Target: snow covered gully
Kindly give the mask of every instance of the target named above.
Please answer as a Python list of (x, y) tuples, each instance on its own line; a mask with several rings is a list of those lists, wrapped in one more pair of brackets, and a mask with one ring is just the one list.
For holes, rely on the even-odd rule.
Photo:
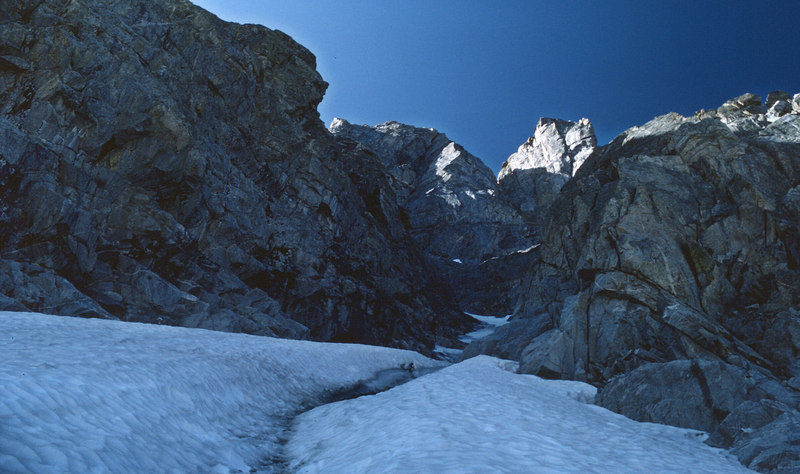
[[(655, 424), (637, 423), (589, 403), (595, 388), (578, 382), (552, 381), (515, 373), (515, 363), (483, 356), (438, 370), (446, 364), (407, 351), (359, 345), (314, 343), (181, 328), (0, 311), (0, 472), (593, 472), (746, 472), (730, 455), (702, 444), (702, 433)], [(432, 372), (383, 392), (308, 408), (332, 400), (376, 392), (410, 378), (410, 363), (415, 373)]]

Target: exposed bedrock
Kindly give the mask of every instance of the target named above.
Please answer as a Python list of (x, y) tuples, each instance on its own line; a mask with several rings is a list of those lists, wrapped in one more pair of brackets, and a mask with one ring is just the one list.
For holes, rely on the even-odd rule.
[(5, 1), (0, 7), (0, 289), (2, 307), (200, 327), (257, 334), (383, 344), (429, 352), (437, 338), (451, 338), (466, 327), (461, 316), (439, 292), (436, 273), (429, 271), (401, 218), (385, 167), (368, 154), (355, 154), (338, 144), (320, 122), (316, 108), (327, 86), (315, 70), (315, 56), (281, 32), (258, 26), (227, 23), (183, 0), (48, 0), (41, 2)]
[[(519, 356), (522, 370), (550, 377), (587, 380), (601, 386), (600, 403), (632, 417), (713, 431), (743, 403), (780, 402), (790, 414), (797, 408), (797, 360), (800, 338), (800, 117), (787, 93), (771, 93), (765, 105), (758, 96), (747, 94), (727, 102), (716, 111), (701, 111), (690, 118), (671, 113), (629, 130), (588, 157), (572, 179), (566, 181), (546, 214), (538, 263), (533, 264), (520, 315), (513, 334), (467, 348), (466, 353), (485, 352)], [(743, 460), (752, 467), (764, 468), (786, 452), (767, 462), (748, 454)], [(780, 429), (797, 431), (794, 414), (781, 417)], [(748, 450), (762, 445), (767, 434), (747, 436)], [(746, 442), (727, 435), (720, 444)], [(700, 379), (709, 380), (706, 394)], [(756, 427), (740, 426), (748, 434)]]
[(484, 314), (506, 314), (511, 312), (519, 296), (516, 291), (527, 270), (525, 254), (536, 242), (536, 227), (522, 216), (517, 205), (503, 194), (492, 171), (477, 158), (436, 130), (389, 122), (375, 126), (355, 125), (341, 119), (335, 119), (329, 129), (342, 143), (348, 143), (373, 155), (390, 171), (390, 183), (403, 219), (417, 248), (423, 252), (428, 263), (436, 272), (462, 310)]
[(508, 158), (497, 178), (481, 161), (439, 132), (391, 122), (371, 127), (336, 120), (327, 131), (316, 110), (327, 85), (315, 70), (315, 56), (281, 32), (258, 26), (227, 23), (183, 0), (13, 0), (0, 3), (0, 308), (189, 326), (254, 334), (390, 345), (430, 353), (436, 343), (452, 347), (472, 323), (460, 311), (514, 316), (493, 334), (466, 347), (464, 357), (486, 353), (520, 361), (521, 371), (549, 377), (585, 380), (600, 386), (599, 403), (635, 418), (708, 430), (713, 444), (731, 447), (744, 463), (758, 470), (800, 470), (798, 396), (800, 371), (800, 94), (744, 95), (686, 118), (673, 112), (626, 131), (607, 145), (598, 147), (591, 122), (540, 119), (530, 139)]

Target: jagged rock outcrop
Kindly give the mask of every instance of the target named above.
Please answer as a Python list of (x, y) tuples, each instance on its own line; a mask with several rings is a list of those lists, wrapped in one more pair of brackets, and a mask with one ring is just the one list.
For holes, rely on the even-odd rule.
[(284, 34), (258, 26), (228, 24), (183, 0), (45, 0), (33, 3), (16, 0), (0, 3), (0, 308), (162, 323), (259, 334), (384, 344), (430, 353), (435, 341), (451, 340), (469, 325), (455, 309), (494, 314), (514, 310), (515, 317), (493, 335), (466, 348), (465, 356), (486, 352), (519, 360), (523, 371), (550, 377), (583, 379), (601, 386), (598, 402), (632, 417), (713, 431), (712, 442), (731, 448), (747, 465), (761, 470), (800, 469), (798, 396), (800, 372), (800, 94), (771, 93), (765, 102), (749, 93), (691, 117), (669, 114), (626, 132), (599, 149), (590, 123), (542, 119), (531, 139), (505, 164), (497, 181), (479, 160), (438, 132), (389, 122), (376, 127), (354, 126), (338, 119), (327, 132), (315, 110), (327, 86), (315, 70), (315, 57)]
[[(724, 359), (734, 354), (757, 365), (785, 374), (789, 369), (784, 349), (775, 348), (793, 344), (792, 340), (766, 342), (768, 330), (752, 328), (749, 321), (770, 319), (791, 328), (797, 319), (788, 310), (800, 302), (800, 290), (796, 282), (798, 262), (794, 250), (798, 238), (797, 229), (792, 223), (794, 189), (800, 180), (800, 143), (792, 129), (800, 123), (800, 116), (791, 114), (770, 122), (758, 97), (746, 96), (725, 103), (718, 112), (701, 112), (689, 119), (672, 113), (623, 134), (594, 155), (565, 187), (551, 210), (541, 249), (542, 260), (563, 272), (558, 276), (567, 286), (552, 300), (561, 301), (558, 327), (569, 332), (574, 343), (575, 372), (568, 375), (603, 381), (614, 375), (618, 364), (632, 348), (647, 350), (653, 359), (667, 361), (681, 355), (713, 354)], [(534, 298), (546, 302), (541, 286)]]
[(329, 129), (335, 136), (357, 141), (376, 155), (389, 169), (394, 179), (392, 183), (400, 205), (406, 212), (411, 233), (418, 245), (434, 256), (476, 263), (530, 247), (532, 243), (527, 226), (513, 207), (500, 197), (494, 174), (483, 162), (436, 130), (419, 128), (390, 121), (373, 127), (351, 124), (341, 119), (335, 119)]
[(315, 109), (327, 87), (315, 69), (315, 57), (283, 33), (258, 26), (229, 24), (183, 0), (88, 0), (23, 2), (14, 0), (0, 4), (0, 289), (2, 308), (164, 323), (261, 334), (382, 344), (430, 351), (437, 333), (445, 336), (460, 316), (438, 295), (436, 282), (402, 224), (393, 196), (374, 201), (375, 190), (393, 192), (379, 164), (366, 154), (354, 155), (329, 136)]
[(463, 310), (485, 314), (508, 314), (516, 301), (515, 289), (519, 287), (527, 265), (522, 263), (527, 249), (533, 246), (534, 230), (513, 205), (504, 199), (492, 171), (477, 158), (436, 130), (415, 127), (391, 121), (374, 127), (353, 124), (341, 119), (335, 119), (328, 130), (343, 142), (353, 141), (379, 159), (391, 174), (391, 185), (415, 245), (425, 253), (430, 264), (447, 284), (446, 292), (453, 296)]
[[(519, 355), (522, 370), (551, 377), (588, 380), (601, 386), (598, 402), (635, 418), (713, 431), (744, 404), (774, 400), (789, 408), (781, 429), (791, 425), (799, 398), (795, 378), (800, 347), (800, 219), (800, 118), (785, 93), (773, 93), (764, 105), (758, 96), (747, 94), (727, 102), (715, 111), (701, 111), (691, 118), (672, 113), (627, 131), (593, 153), (562, 188), (549, 210), (529, 288), (513, 335), (526, 334), (527, 343), (518, 336), (465, 350)], [(785, 449), (762, 463), (753, 452), (742, 459), (761, 469), (780, 456), (796, 457)], [(757, 435), (762, 427), (740, 426), (754, 446), (773, 435)], [(745, 441), (728, 437), (724, 445), (737, 447)]]
[(500, 180), (517, 170), (526, 169), (542, 168), (551, 173), (573, 176), (596, 147), (597, 142), (593, 127), (590, 121), (584, 118), (577, 122), (566, 121), (561, 119), (543, 118), (538, 122), (533, 135), (504, 163), (499, 174)]
[(547, 210), (553, 202), (564, 183), (577, 172), (580, 167), (597, 146), (597, 141), (592, 124), (586, 117), (575, 123), (559, 119), (543, 118), (538, 122), (533, 135), (513, 154), (503, 164), (498, 176), (498, 181), (504, 197), (515, 205), (529, 221), (540, 223)]

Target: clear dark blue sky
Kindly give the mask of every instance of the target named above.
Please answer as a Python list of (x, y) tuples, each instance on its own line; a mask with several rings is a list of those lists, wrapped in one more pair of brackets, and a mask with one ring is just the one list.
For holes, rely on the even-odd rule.
[(600, 143), (606, 143), (623, 130), (670, 111), (689, 115), (702, 108), (715, 108), (726, 100), (748, 91), (764, 95), (775, 88), (800, 93), (800, 0), (787, 1), (663, 1), (409, 0), (196, 0), (199, 5), (230, 21), (256, 23), (286, 32), (317, 55), (318, 69), (330, 86), (319, 111), (327, 125), (335, 117), (372, 125), (391, 120), (438, 129), (479, 157), (494, 170), (531, 134), (539, 116), (576, 120), (587, 116), (594, 124)]

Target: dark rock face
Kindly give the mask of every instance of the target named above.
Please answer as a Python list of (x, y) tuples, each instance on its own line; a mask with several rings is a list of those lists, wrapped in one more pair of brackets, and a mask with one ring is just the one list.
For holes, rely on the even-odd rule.
[(257, 26), (229, 24), (182, 0), (81, 0), (2, 3), (0, 9), (0, 289), (2, 307), (89, 316), (166, 323), (259, 334), (385, 344), (429, 351), (437, 334), (446, 334), (458, 316), (434, 291), (436, 285), (402, 224), (385, 170), (371, 157), (342, 148), (326, 131), (315, 110), (327, 87), (315, 70), (315, 57), (282, 33)]
[(475, 263), (528, 248), (532, 245), (529, 227), (514, 208), (501, 198), (495, 176), (485, 164), (442, 134), (432, 129), (426, 129), (390, 122), (373, 127), (354, 125), (337, 118), (329, 129), (335, 136), (357, 141), (376, 155), (392, 174), (392, 183), (399, 204), (406, 212), (411, 233), (417, 245), (433, 256)]
[(770, 418), (768, 413), (766, 419), (770, 419), (769, 423), (755, 430), (748, 429), (742, 432), (737, 438), (732, 451), (744, 465), (761, 472), (792, 473), (800, 471), (800, 418), (800, 414), (796, 411), (787, 411), (774, 418)]
[[(518, 355), (522, 371), (549, 377), (587, 380), (601, 386), (598, 403), (634, 418), (714, 431), (717, 444), (734, 447), (745, 463), (760, 470), (781, 469), (797, 461), (790, 440), (796, 430), (798, 396), (796, 380), (800, 345), (800, 275), (799, 246), (800, 118), (786, 93), (772, 93), (765, 106), (757, 95), (747, 94), (727, 102), (716, 111), (701, 111), (691, 118), (671, 113), (623, 133), (608, 145), (596, 149), (558, 193), (547, 212), (538, 255), (513, 334), (474, 344), (465, 351)], [(786, 410), (762, 410), (750, 417), (748, 406), (776, 402)]]
[(335, 119), (329, 130), (344, 143), (351, 141), (378, 158), (391, 175), (390, 184), (415, 245), (423, 251), (430, 267), (434, 269), (445, 286), (444, 291), (452, 296), (462, 310), (484, 314), (509, 314), (519, 295), (515, 292), (529, 265), (524, 263), (526, 250), (533, 246), (535, 228), (521, 216), (517, 208), (502, 195), (492, 171), (477, 158), (436, 130), (413, 127), (395, 122), (388, 122), (374, 127), (351, 124), (341, 119)]
[(800, 144), (789, 130), (800, 123), (800, 116), (791, 114), (770, 122), (757, 98), (744, 96), (721, 107), (719, 112), (703, 112), (688, 119), (672, 113), (630, 130), (597, 151), (565, 186), (551, 209), (541, 248), (540, 280), (559, 286), (538, 285), (529, 296), (542, 307), (556, 303), (552, 314), (573, 345), (560, 374), (602, 382), (645, 361), (666, 361), (703, 355), (728, 360), (737, 357), (777, 374), (786, 374), (798, 347), (790, 336), (798, 320), (791, 308), (800, 303), (798, 264), (794, 255), (799, 236), (793, 218), (795, 189), (800, 179)]
[(712, 432), (740, 406), (749, 406), (762, 400), (781, 400), (773, 403), (794, 403), (792, 392), (774, 382), (766, 375), (756, 372), (749, 372), (719, 360), (694, 359), (645, 364), (634, 370), (612, 379), (598, 395), (596, 402), (603, 406), (637, 420), (662, 423)]
[(700, 360), (694, 359), (647, 364), (611, 380), (598, 394), (597, 403), (637, 420), (671, 424), (710, 432), (709, 444), (730, 449), (748, 467), (763, 472), (796, 472), (800, 466), (800, 450), (796, 447), (800, 436), (800, 414), (797, 410), (798, 393), (780, 384), (768, 373), (761, 371), (746, 371), (718, 360)]

